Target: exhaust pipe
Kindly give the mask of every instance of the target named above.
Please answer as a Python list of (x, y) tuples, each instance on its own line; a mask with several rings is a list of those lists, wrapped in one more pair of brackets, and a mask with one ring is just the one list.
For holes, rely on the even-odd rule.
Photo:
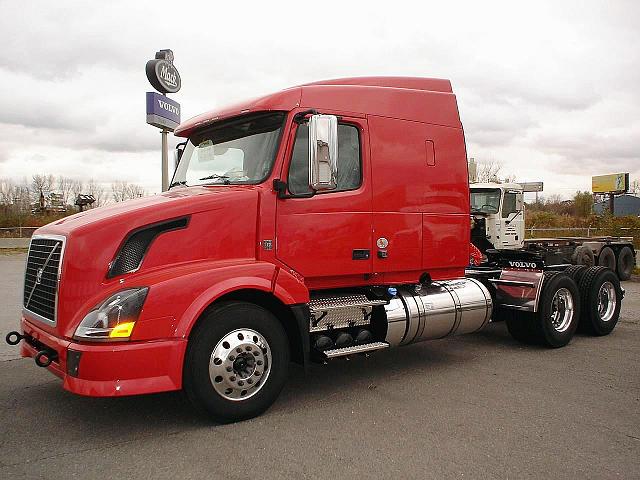
[(34, 359), (37, 366), (45, 368), (49, 366), (52, 362), (52, 361), (56, 360), (58, 356), (57, 353), (51, 350), (45, 350), (47, 349), (39, 351), (35, 356)]
[(26, 337), (20, 333), (16, 331), (12, 331), (7, 334), (5, 338), (6, 342), (10, 345), (17, 345)]

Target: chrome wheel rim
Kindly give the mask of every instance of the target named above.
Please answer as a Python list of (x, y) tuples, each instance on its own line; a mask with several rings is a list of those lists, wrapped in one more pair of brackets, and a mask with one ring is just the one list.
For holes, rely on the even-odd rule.
[(211, 354), (209, 366), (209, 374), (212, 385), (217, 393), (227, 400), (238, 401), (246, 400), (259, 392), (267, 380), (271, 367), (271, 353), (269, 345), (265, 338), (255, 330), (249, 329), (239, 329), (231, 332), (220, 340)]
[(559, 333), (565, 332), (569, 327), (573, 318), (574, 310), (573, 296), (569, 290), (565, 288), (559, 288), (553, 296), (552, 302), (551, 315), (550, 315), (552, 327)]
[(613, 318), (616, 308), (617, 298), (615, 288), (612, 283), (607, 281), (602, 284), (598, 293), (598, 311), (600, 318), (603, 322), (608, 322)]

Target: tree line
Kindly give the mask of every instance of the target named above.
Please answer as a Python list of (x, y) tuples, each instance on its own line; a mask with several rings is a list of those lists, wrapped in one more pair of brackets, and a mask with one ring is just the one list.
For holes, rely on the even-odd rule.
[(72, 213), (76, 209), (75, 204), (79, 195), (92, 196), (94, 200), (87, 208), (95, 208), (111, 202), (118, 202), (143, 196), (147, 194), (144, 188), (136, 184), (119, 180), (111, 183), (110, 188), (92, 179), (85, 181), (65, 176), (57, 176), (50, 174), (35, 174), (29, 179), (25, 178), (19, 182), (9, 178), (0, 178), (0, 204), (1, 210), (4, 214), (13, 213), (36, 213), (42, 209), (43, 200), (49, 207), (53, 202), (58, 210)]

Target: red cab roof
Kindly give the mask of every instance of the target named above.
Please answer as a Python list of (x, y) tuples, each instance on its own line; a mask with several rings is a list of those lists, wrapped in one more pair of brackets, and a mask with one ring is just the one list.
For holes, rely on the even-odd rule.
[(223, 119), (247, 113), (259, 111), (290, 111), (297, 107), (315, 109), (324, 112), (338, 112), (362, 115), (378, 115), (460, 128), (460, 123), (456, 102), (449, 80), (413, 77), (357, 77), (321, 81), (305, 84), (287, 89), (265, 96), (207, 112), (185, 121), (176, 128), (175, 135), (187, 137), (195, 130), (212, 124)]

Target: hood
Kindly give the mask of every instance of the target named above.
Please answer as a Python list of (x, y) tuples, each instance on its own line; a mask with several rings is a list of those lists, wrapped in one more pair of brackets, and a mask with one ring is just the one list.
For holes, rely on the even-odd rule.
[(211, 206), (218, 202), (221, 195), (242, 195), (253, 188), (226, 186), (221, 188), (217, 187), (198, 187), (180, 188), (152, 196), (125, 201), (81, 212), (51, 223), (39, 229), (37, 233), (43, 233), (65, 235), (81, 230), (87, 227), (92, 228), (97, 224), (127, 221), (128, 219), (142, 216), (150, 223), (158, 220), (170, 218), (187, 213), (196, 213)]
[[(261, 192), (254, 186), (217, 186), (180, 188), (154, 196), (128, 201), (79, 213), (37, 229), (35, 235), (60, 235), (66, 237), (59, 283), (57, 325), (46, 329), (62, 336), (71, 337), (75, 326), (89, 310), (111, 293), (122, 288), (122, 283), (132, 287), (138, 278), (153, 270), (168, 268), (173, 265), (206, 260), (253, 259), (255, 255), (258, 198)], [(108, 276), (110, 265), (133, 233), (178, 219), (181, 227), (163, 231), (155, 235), (147, 248), (140, 266), (134, 272)]]

